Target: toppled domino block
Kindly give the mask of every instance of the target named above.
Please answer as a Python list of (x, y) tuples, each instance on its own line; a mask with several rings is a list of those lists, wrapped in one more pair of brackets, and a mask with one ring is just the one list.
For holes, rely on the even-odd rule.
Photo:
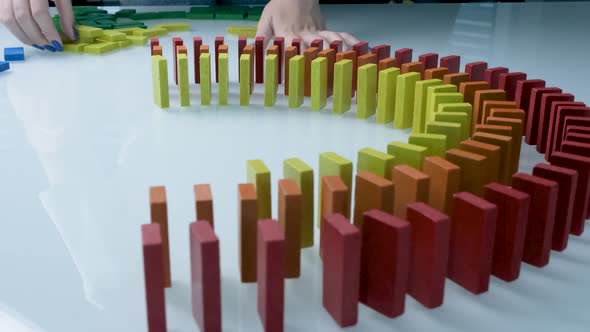
[(133, 32), (133, 35), (138, 36), (142, 36), (149, 37), (166, 35), (168, 32), (168, 30), (161, 28), (150, 28), (146, 29), (143, 29), (137, 30)]
[(272, 214), (271, 197), (271, 175), (270, 171), (262, 160), (247, 160), (247, 177), (248, 183), (253, 183), (255, 186), (258, 198), (258, 219), (266, 219), (270, 218)]
[(428, 175), (417, 170), (407, 165), (400, 165), (392, 168), (392, 183), (393, 181), (395, 191), (394, 196), (394, 215), (400, 218), (405, 219), (407, 211), (407, 206), (415, 202), (428, 202), (428, 196), (430, 189), (430, 179)]
[(239, 218), (238, 222), (239, 236), (239, 261), (241, 282), (246, 283), (257, 282), (257, 242), (258, 202), (255, 184), (248, 184), (238, 184), (238, 190)]
[(193, 186), (195, 204), (196, 214), (196, 220), (208, 222), (213, 229), (215, 225), (214, 221), (213, 204), (213, 197), (210, 184), (198, 184)]
[(22, 47), (13, 47), (11, 48), (4, 48), (4, 59), (6, 62), (11, 61), (24, 61), (25, 59), (24, 48)]
[(364, 148), (359, 151), (357, 157), (357, 172), (366, 171), (376, 175), (387, 179), (391, 179), (391, 170), (394, 166), (396, 160), (394, 156), (371, 148)]
[(283, 167), (283, 177), (294, 181), (301, 190), (302, 193), (303, 207), (301, 223), (301, 248), (305, 248), (312, 247), (314, 243), (314, 228), (313, 224), (314, 214), (314, 173), (312, 168), (300, 159), (294, 158), (284, 160)]
[(286, 250), (284, 231), (282, 227), (278, 222), (268, 219), (258, 221), (257, 242), (257, 265), (258, 287), (258, 313), (265, 331), (283, 331), (284, 321), (284, 277)]
[(284, 269), (286, 278), (297, 278), (300, 276), (301, 246), (301, 225), (303, 213), (303, 199), (301, 190), (294, 180), (290, 179), (283, 179), (279, 181), (278, 197), (278, 222), (281, 224), (284, 231), (286, 256)]
[(363, 215), (364, 213), (373, 209), (377, 209), (390, 214), (393, 214), (394, 188), (393, 183), (387, 179), (365, 171), (359, 171), (356, 176), (354, 213), (353, 222), (356, 227), (361, 231), (363, 228)]
[(98, 55), (104, 54), (112, 51), (116, 49), (118, 45), (116, 43), (112, 42), (100, 42), (102, 43), (98, 43), (87, 45), (89, 46), (84, 47), (84, 52), (89, 54)]
[(187, 31), (190, 30), (190, 23), (176, 22), (174, 23), (167, 23), (157, 24), (153, 27), (158, 28), (160, 28), (165, 29), (171, 32), (183, 31)]
[(9, 62), (0, 61), (0, 72), (6, 71), (10, 69), (10, 65)]

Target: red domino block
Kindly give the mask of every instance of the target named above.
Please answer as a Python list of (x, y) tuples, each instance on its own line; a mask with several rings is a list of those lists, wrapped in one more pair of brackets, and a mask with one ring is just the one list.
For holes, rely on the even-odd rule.
[(448, 278), (474, 294), (480, 294), (488, 290), (492, 264), (494, 240), (497, 216), (497, 209), (495, 205), (470, 193), (463, 192), (453, 195), (453, 214), (451, 220), (451, 232), (448, 271)]
[(167, 331), (166, 326), (165, 296), (164, 285), (164, 276), (162, 250), (162, 238), (159, 224), (147, 224), (141, 226), (143, 253), (147, 314), (147, 323), (149, 332), (163, 332)]
[[(585, 136), (584, 138), (589, 141), (589, 142), (585, 142), (566, 140), (562, 143), (562, 152), (574, 154), (586, 157), (590, 156), (590, 139), (590, 135), (585, 135), (572, 133), (567, 137), (572, 137), (571, 135)], [(573, 136), (573, 138), (578, 138), (577, 136)]]
[(509, 282), (515, 280), (519, 277), (520, 270), (523, 254), (531, 197), (527, 194), (513, 189), (507, 186), (497, 183), (492, 183), (484, 186), (484, 191), (483, 198), (491, 203), (496, 205), (498, 213), (494, 243), (494, 250), (492, 268), (492, 274), (501, 279)]
[(525, 125), (525, 137), (526, 135), (526, 128), (528, 123), (529, 109), (531, 93), (533, 88), (545, 88), (545, 80), (535, 79), (533, 80), (522, 80), (517, 82), (514, 102), (516, 103), (516, 108), (524, 110), (525, 114), (524, 127)]
[(465, 72), (469, 74), (470, 76), (470, 81), (484, 81), (485, 76), (485, 72), (488, 68), (488, 64), (485, 62), (473, 62), (465, 65)]
[(575, 170), (578, 172), (578, 179), (573, 211), (571, 230), (571, 234), (580, 235), (583, 233), (585, 220), (588, 216), (588, 209), (590, 209), (590, 158), (577, 155), (565, 152), (554, 152), (550, 158), (550, 163), (553, 165), (559, 166)]
[(201, 53), (200, 49), (203, 44), (202, 39), (201, 37), (193, 37), (193, 42), (194, 64), (194, 74), (195, 84), (200, 84), (200, 57)]
[(567, 246), (569, 233), (570, 234), (574, 203), (577, 187), (578, 175), (577, 171), (570, 169), (547, 164), (537, 164), (533, 170), (533, 175), (539, 177), (558, 183), (557, 205), (556, 210), (552, 241), (552, 249), (558, 251), (563, 251)]
[[(574, 222), (575, 226), (576, 232), (583, 232), (584, 224), (583, 218), (590, 219), (590, 172), (590, 156), (588, 146), (588, 144), (584, 144), (572, 142), (565, 142), (563, 146), (563, 153), (573, 156), (574, 161), (570, 161), (571, 168), (575, 169), (579, 172), (579, 177), (588, 178), (588, 180), (579, 181), (578, 186), (578, 190), (580, 191), (580, 195), (583, 196), (584, 190), (588, 191), (585, 206), (580, 201), (580, 211), (585, 207), (586, 212), (585, 217), (583, 213), (577, 219), (573, 219), (572, 224), (572, 229), (574, 229)], [(585, 187), (580, 187), (581, 183), (585, 183)], [(578, 234), (572, 232), (574, 235)]]
[(435, 308), (443, 304), (445, 279), (447, 274), (447, 269), (451, 224), (448, 216), (426, 204), (421, 202), (409, 204), (407, 211), (407, 219), (412, 229), (410, 269), (408, 287), (408, 294), (427, 308)]
[(571, 132), (566, 135), (566, 141), (569, 141), (569, 143), (578, 143), (586, 145), (590, 144), (590, 134), (579, 133), (573, 132)]
[(545, 156), (548, 160), (553, 151), (560, 151), (565, 130), (565, 124), (567, 117), (581, 117), (590, 118), (590, 108), (585, 107), (583, 103), (575, 103), (561, 104), (561, 106), (557, 106), (556, 110), (552, 113), (553, 117), (550, 121), (553, 130), (549, 133), (549, 137), (546, 139), (551, 139), (552, 143), (549, 147), (552, 152)]
[(275, 37), (273, 45), (278, 46), (278, 69), (278, 84), (282, 84), (283, 80), (283, 59), (285, 46), (284, 37)]
[(368, 42), (360, 42), (358, 43), (357, 43), (352, 46), (352, 50), (356, 52), (357, 53), (357, 57), (359, 57), (369, 53), (369, 46)]
[(460, 56), (454, 55), (451, 55), (440, 58), (440, 63), (439, 67), (443, 67), (448, 68), (450, 74), (452, 74), (459, 73), (460, 69)]
[(586, 133), (590, 132), (590, 117), (578, 116), (568, 116), (564, 118), (564, 125), (563, 125), (565, 129), (563, 134), (563, 138), (569, 133), (582, 133), (586, 134)]
[(219, 47), (224, 44), (224, 37), (216, 37), (214, 42), (215, 56), (215, 80), (217, 84), (219, 81), (218, 67), (219, 65)]
[(406, 63), (412, 62), (412, 56), (413, 50), (410, 48), (403, 48), (396, 51), (395, 52), (395, 58), (399, 60), (399, 64), (400, 66)]
[(342, 48), (343, 42), (342, 40), (334, 40), (334, 41), (330, 43), (330, 48), (335, 50), (336, 53), (338, 53), (342, 52)]
[(371, 49), (371, 53), (377, 55), (379, 61), (389, 58), (391, 55), (391, 46), (387, 45), (378, 45), (380, 46), (376, 46)]
[(512, 179), (512, 187), (517, 190), (527, 193), (531, 196), (531, 200), (528, 218), (523, 255), (523, 261), (537, 267), (542, 267), (548, 264), (552, 244), (553, 232), (557, 202), (558, 185), (556, 182), (524, 173), (516, 173)]
[(530, 145), (536, 145), (539, 136), (538, 130), (539, 124), (541, 103), (541, 99), (544, 94), (551, 93), (560, 93), (563, 91), (558, 88), (544, 88), (532, 88), (530, 98), (527, 114), (526, 135), (525, 142)]
[(220, 266), (219, 249), (219, 241), (213, 229), (209, 223), (205, 221), (198, 221), (190, 224), (189, 228), (190, 236), (191, 281), (192, 297), (192, 304), (193, 316), (201, 331), (222, 331), (221, 306)]
[[(242, 36), (238, 38), (238, 73), (239, 71), (240, 66), (240, 62), (239, 60), (244, 52), (243, 52), (245, 47), (247, 46), (247, 37)], [(238, 76), (238, 82), (239, 80), (239, 74)]]
[(425, 69), (429, 69), (437, 67), (439, 55), (436, 53), (426, 53), (428, 54), (423, 54), (419, 56), (419, 61), (423, 63), (424, 63)]
[(318, 48), (319, 52), (323, 51), (324, 47), (323, 39), (315, 39), (311, 42), (311, 46), (309, 47), (314, 47)]
[(265, 62), (264, 53), (264, 37), (256, 37), (255, 42), (255, 64), (256, 84), (260, 84), (264, 83), (264, 60)]
[(286, 248), (283, 227), (275, 220), (258, 220), (257, 253), (258, 303), (258, 311), (264, 330), (282, 332), (284, 327), (284, 283)]
[(297, 48), (297, 54), (295, 55), (300, 55), (302, 51), (302, 45), (301, 47), (302, 41), (302, 40), (298, 38), (296, 38), (292, 40), (292, 45), (290, 46), (293, 46)]
[(150, 40), (150, 46), (151, 54), (153, 57), (154, 53), (153, 50), (154, 46), (159, 46), (159, 39), (156, 37), (152, 37)]
[(553, 103), (560, 102), (574, 102), (574, 96), (570, 94), (554, 93), (546, 93), (541, 98), (541, 103), (539, 117), (539, 124), (537, 129), (539, 137), (536, 146), (536, 150), (540, 153), (544, 153), (547, 143), (547, 136), (549, 133), (549, 127), (553, 127), (554, 123), (550, 122), (551, 108), (553, 105)]
[(516, 92), (516, 86), (518, 81), (526, 80), (528, 74), (520, 72), (515, 72), (511, 73), (506, 73), (500, 74), (499, 79), (499, 89), (505, 90), (507, 94), (507, 100), (511, 101), (515, 100)]
[(484, 80), (489, 83), (491, 89), (498, 89), (499, 87), (500, 75), (503, 74), (507, 74), (509, 71), (509, 69), (505, 67), (494, 67), (496, 68), (491, 68), (487, 69), (484, 73)]
[(322, 280), (323, 286), (323, 306), (337, 323), (342, 327), (351, 326), (357, 324), (360, 277), (361, 253), (361, 232), (340, 213), (323, 217), (325, 249), (323, 261), (323, 276)]
[(175, 72), (174, 70), (175, 78), (175, 82), (178, 86), (178, 77), (177, 58), (177, 47), (183, 45), (183, 41), (182, 38), (178, 37), (174, 37), (173, 40), (173, 52), (174, 64)]

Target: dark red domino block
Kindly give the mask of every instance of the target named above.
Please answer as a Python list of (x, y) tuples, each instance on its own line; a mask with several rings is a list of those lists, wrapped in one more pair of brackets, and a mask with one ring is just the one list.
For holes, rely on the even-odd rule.
[[(580, 133), (575, 132), (571, 132), (566, 135), (566, 141), (569, 141), (573, 143), (578, 143), (586, 145), (590, 144), (590, 134)], [(563, 142), (562, 145), (563, 147)]]
[(565, 116), (564, 126), (565, 130), (562, 137), (564, 138), (569, 132), (584, 133), (586, 134), (590, 132), (590, 117), (578, 116)]
[(570, 234), (579, 235), (583, 234), (585, 219), (588, 218), (588, 211), (590, 208), (590, 158), (577, 155), (565, 152), (554, 152), (550, 158), (550, 163), (553, 165), (559, 166), (575, 170), (578, 172), (578, 179), (573, 211), (571, 230)]
[(439, 56), (437, 53), (427, 53), (419, 56), (419, 62), (420, 62), (424, 63), (425, 69), (427, 69), (436, 68), (438, 64), (438, 60)]
[(449, 74), (458, 73), (459, 73), (460, 67), (460, 56), (456, 55), (451, 55), (440, 58), (440, 67), (444, 67), (448, 69), (449, 73)]
[(268, 219), (258, 221), (257, 250), (258, 306), (258, 313), (265, 331), (283, 331), (284, 325), (284, 283), (286, 250), (286, 246), (283, 228), (277, 221)]
[(311, 46), (309, 47), (314, 47), (318, 48), (318, 51), (321, 52), (323, 50), (324, 46), (323, 39), (315, 39), (311, 42)]
[(259, 36), (255, 38), (255, 64), (256, 84), (260, 84), (264, 83), (264, 60), (265, 62), (264, 53), (264, 37)]
[(357, 324), (360, 277), (361, 251), (361, 232), (341, 214), (324, 216), (322, 222), (325, 242), (323, 262), (323, 306), (341, 327), (351, 326)]
[(356, 52), (357, 53), (357, 57), (359, 57), (368, 53), (369, 53), (369, 46), (368, 42), (361, 42), (357, 43), (352, 46), (352, 50)]
[(499, 83), (498, 88), (506, 91), (507, 100), (511, 101), (515, 100), (516, 92), (516, 88), (518, 81), (522, 81), (527, 79), (527, 74), (522, 72), (514, 72), (510, 73), (499, 74)]
[(224, 37), (219, 36), (217, 37), (216, 37), (214, 42), (215, 54), (215, 80), (218, 84), (219, 80), (218, 68), (219, 66), (219, 47), (224, 44)]
[[(202, 39), (201, 37), (193, 37), (193, 43), (194, 65), (194, 74), (195, 84), (200, 84), (200, 57), (201, 53), (200, 49), (203, 44)], [(240, 41), (242, 38), (246, 38), (244, 37), (240, 37)], [(244, 45), (245, 47), (245, 43), (244, 41)]]
[[(518, 81), (516, 86), (515, 101), (517, 109), (523, 109), (525, 112), (525, 119), (524, 124), (525, 128), (526, 128), (529, 111), (530, 100), (531, 94), (533, 88), (541, 88), (545, 87), (545, 80), (536, 79), (534, 80), (524, 80)], [(526, 137), (526, 129), (525, 130), (524, 134)]]
[(537, 267), (542, 267), (548, 264), (552, 242), (557, 202), (558, 185), (556, 182), (539, 177), (524, 173), (518, 173), (512, 176), (512, 187), (517, 190), (527, 193), (531, 196), (531, 202), (528, 215), (528, 219), (523, 256), (523, 261)]
[(488, 64), (485, 62), (473, 62), (465, 65), (465, 72), (469, 74), (470, 76), (470, 81), (484, 81), (485, 76), (485, 72), (488, 68)]
[[(582, 193), (584, 189), (590, 192), (590, 174), (585, 174), (590, 172), (590, 155), (590, 151), (587, 144), (572, 142), (565, 142), (562, 146), (562, 152), (579, 157), (577, 161), (581, 164), (577, 169), (579, 176), (589, 177), (588, 181), (586, 181), (586, 187), (581, 189)], [(586, 210), (585, 219), (590, 219), (590, 193), (586, 193), (587, 196), (585, 210)], [(584, 221), (581, 220), (582, 229), (580, 231), (580, 235), (583, 230)], [(579, 181), (578, 186), (579, 190), (581, 185)], [(585, 163), (586, 170), (583, 169)], [(572, 224), (572, 230), (574, 227)]]
[[(562, 140), (554, 140), (554, 138), (561, 137), (563, 137), (565, 132), (565, 122), (564, 115), (572, 113), (572, 107), (582, 107), (580, 108), (574, 108), (574, 114), (578, 110), (582, 111), (579, 115), (584, 116), (584, 103), (580, 102), (566, 101), (559, 101), (551, 103), (548, 123), (550, 124), (548, 132), (545, 141), (545, 159), (548, 160), (553, 150), (559, 150), (561, 149), (556, 149), (557, 145), (553, 145), (559, 143), (560, 146)], [(590, 115), (590, 111), (586, 114)]]
[(178, 37), (174, 37), (173, 40), (173, 54), (174, 64), (175, 72), (174, 70), (175, 78), (175, 82), (178, 86), (178, 77), (177, 58), (177, 47), (183, 45), (183, 41), (182, 38)]
[(141, 226), (143, 252), (145, 285), (148, 327), (148, 332), (163, 332), (167, 331), (166, 324), (165, 298), (164, 283), (164, 265), (162, 253), (162, 238), (159, 224), (154, 223)]
[(221, 306), (220, 266), (219, 247), (219, 241), (210, 223), (206, 221), (197, 221), (189, 225), (190, 241), (191, 279), (192, 301), (193, 316), (201, 331), (222, 331)]
[(371, 49), (371, 53), (376, 54), (378, 58), (378, 62), (379, 61), (389, 58), (391, 55), (391, 46), (387, 45), (379, 45)]
[(445, 279), (447, 274), (447, 267), (449, 251), (451, 224), (449, 217), (441, 212), (422, 202), (418, 202), (409, 205), (407, 209), (407, 219), (412, 229), (410, 269), (408, 287), (408, 294), (427, 308), (435, 308), (443, 304)]
[(395, 53), (395, 58), (398, 59), (400, 67), (405, 63), (409, 63), (412, 62), (412, 56), (413, 50), (410, 48), (401, 48), (403, 49), (396, 50)]
[(568, 239), (570, 233), (572, 220), (575, 196), (577, 188), (578, 174), (575, 170), (548, 164), (537, 164), (533, 170), (533, 175), (553, 181), (558, 184), (557, 204), (555, 216), (555, 221), (553, 229), (552, 245), (552, 249), (558, 251), (562, 251), (567, 247)]
[(548, 88), (545, 87), (541, 88), (533, 88), (531, 91), (529, 105), (527, 114), (526, 135), (525, 142), (530, 145), (536, 145), (539, 135), (538, 130), (539, 124), (541, 103), (541, 99), (544, 94), (553, 93), (560, 93), (563, 91), (558, 88)]
[(556, 93), (546, 93), (541, 98), (541, 103), (539, 117), (538, 131), (539, 139), (537, 140), (536, 149), (539, 153), (544, 153), (547, 145), (547, 137), (549, 133), (549, 127), (555, 124), (550, 122), (551, 108), (555, 102), (574, 102), (574, 96), (570, 94)]
[(484, 74), (484, 80), (489, 84), (491, 89), (498, 89), (499, 87), (499, 82), (501, 73), (502, 74), (507, 74), (509, 71), (509, 69), (505, 67), (493, 67), (495, 68), (490, 68), (485, 71)]
[(485, 186), (483, 196), (484, 199), (496, 205), (498, 213), (494, 243), (494, 250), (492, 268), (492, 274), (501, 279), (509, 282), (517, 279), (519, 276), (524, 247), (527, 224), (531, 198), (528, 194), (521, 192), (499, 183), (492, 183)]
[(338, 53), (342, 52), (342, 48), (343, 42), (342, 40), (335, 40), (330, 43), (330, 48), (335, 50), (336, 53)]
[(497, 214), (497, 209), (495, 205), (479, 197), (467, 192), (462, 192), (453, 195), (453, 214), (451, 218), (451, 232), (448, 271), (448, 278), (474, 294), (480, 294), (488, 290), (492, 265), (493, 251)]
[(298, 55), (302, 54), (301, 50), (302, 48), (301, 46), (302, 40), (298, 38), (296, 38), (292, 40), (292, 45), (290, 46), (293, 46), (297, 48), (297, 55)]
[(285, 42), (284, 37), (275, 37), (274, 42), (273, 44), (278, 47), (278, 84), (282, 84), (283, 78), (283, 67), (284, 69), (283, 63), (285, 44)]
[(574, 107), (572, 102), (571, 106), (566, 106), (564, 105), (557, 107), (556, 111), (553, 113), (554, 117), (553, 123), (553, 131), (550, 133), (552, 137), (551, 152), (548, 159), (550, 159), (550, 155), (555, 151), (560, 151), (562, 143), (564, 136), (565, 128), (564, 130), (567, 117), (581, 117), (590, 118), (590, 108), (586, 107), (581, 102)]

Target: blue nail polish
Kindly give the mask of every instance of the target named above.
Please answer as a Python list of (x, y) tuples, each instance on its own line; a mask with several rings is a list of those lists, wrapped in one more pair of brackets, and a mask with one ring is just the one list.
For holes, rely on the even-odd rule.
[(55, 49), (56, 51), (61, 52), (63, 51), (63, 49), (62, 45), (58, 42), (54, 40), (52, 41), (51, 42), (51, 43)]
[(32, 46), (37, 49), (42, 50), (44, 50), (44, 48), (39, 46), (40, 45), (34, 44)]
[(79, 35), (77, 29), (74, 28), (73, 30), (74, 34), (74, 39), (75, 37), (74, 41), (77, 41), (79, 39)]
[(55, 48), (50, 45), (45, 45), (44, 48), (45, 49), (51, 52), (55, 52), (56, 51)]

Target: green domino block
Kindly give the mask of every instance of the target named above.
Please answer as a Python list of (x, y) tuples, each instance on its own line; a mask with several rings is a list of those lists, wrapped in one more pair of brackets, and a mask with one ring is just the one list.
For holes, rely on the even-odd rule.
[(147, 37), (141, 36), (136, 36), (130, 35), (126, 37), (127, 39), (127, 40), (131, 41), (132, 45), (138, 46), (142, 46), (146, 44), (147, 40)]
[(92, 27), (91, 26), (77, 25), (76, 28), (80, 37), (95, 38), (101, 36), (103, 33), (103, 29)]
[(200, 56), (200, 78), (201, 100), (201, 105), (207, 106), (211, 104), (211, 68), (210, 53), (202, 53)]
[(261, 17), (261, 15), (257, 14), (247, 14), (246, 20), (253, 21), (259, 21)]
[(136, 10), (134, 9), (124, 9), (117, 11), (115, 14), (116, 17), (123, 17), (127, 18), (136, 13)]
[(377, 109), (377, 123), (382, 124), (386, 124), (392, 122), (394, 119), (395, 105), (396, 97), (395, 99), (396, 92), (397, 78), (400, 74), (400, 69), (394, 67), (383, 70), (379, 72), (379, 83)]
[[(444, 113), (449, 112), (456, 113), (458, 112), (467, 114), (470, 123), (472, 123), (473, 109), (472, 105), (468, 103), (463, 102), (461, 103), (443, 103), (438, 105), (438, 112), (442, 112)], [(471, 125), (469, 125), (467, 129), (468, 136), (471, 137)]]
[(413, 126), (413, 133), (425, 133), (426, 119), (427, 88), (435, 86), (442, 85), (443, 81), (439, 79), (430, 79), (428, 80), (423, 80), (416, 82), (415, 89), (414, 105)]
[(186, 18), (186, 15), (187, 13), (183, 11), (160, 11), (162, 12), (157, 12), (157, 19), (175, 19)]
[(116, 43), (118, 48), (124, 48), (130, 46), (131, 46), (132, 42), (130, 40), (126, 39), (124, 40), (123, 40), (115, 42)]
[(161, 56), (157, 55), (158, 56), (152, 56), (152, 71), (153, 87), (154, 103), (161, 108), (168, 108), (169, 106), (168, 74), (167, 64), (167, 60)]
[(268, 219), (272, 218), (271, 195), (271, 174), (269, 170), (262, 160), (247, 160), (247, 182), (255, 185), (257, 193), (258, 211), (258, 219)]
[(333, 112), (339, 114), (344, 113), (351, 109), (352, 89), (353, 67), (353, 61), (346, 59), (335, 63), (334, 70), (334, 80), (333, 103)]
[(65, 52), (80, 53), (84, 52), (84, 48), (90, 44), (87, 43), (77, 43), (73, 44), (65, 44), (64, 43), (63, 48)]
[(275, 54), (271, 54), (266, 56), (265, 62), (265, 78), (264, 82), (265, 86), (264, 105), (267, 107), (271, 107), (275, 105), (276, 101), (276, 97), (278, 86), (278, 56)]
[(129, 16), (131, 19), (140, 21), (147, 20), (159, 19), (161, 17), (155, 12), (147, 12), (145, 13), (136, 13)]
[(190, 24), (188, 23), (184, 23), (178, 22), (180, 23), (167, 23), (159, 24), (155, 25), (155, 28), (161, 28), (165, 29), (169, 31), (186, 31), (190, 30)]
[(209, 12), (197, 13), (189, 12), (188, 14), (187, 12), (186, 18), (193, 20), (211, 20), (215, 19), (215, 13), (213, 12)]
[(347, 187), (348, 189), (348, 202), (345, 213), (345, 217), (350, 218), (350, 198), (352, 186), (353, 169), (353, 165), (351, 161), (333, 152), (326, 152), (319, 155), (319, 176), (318, 195), (317, 224), (319, 228), (321, 224), (321, 207), (322, 187), (321, 185), (323, 176), (339, 176)]
[(408, 141), (411, 144), (422, 146), (428, 148), (427, 155), (432, 156), (445, 157), (447, 149), (447, 136), (438, 134), (416, 133), (410, 133)]
[(113, 42), (100, 42), (102, 43), (98, 43), (89, 45), (84, 48), (84, 52), (87, 53), (97, 55), (105, 54), (114, 50), (117, 48), (117, 44)]
[(415, 85), (420, 79), (420, 73), (414, 72), (411, 72), (402, 74), (397, 77), (397, 82), (395, 106), (394, 128), (399, 129), (406, 129), (411, 127), (413, 123), (414, 100), (415, 94)]
[(468, 139), (470, 136), (471, 119), (467, 114), (459, 112), (437, 112), (435, 115), (435, 122), (448, 122), (457, 123), (461, 125), (461, 138), (460, 136), (461, 141)]
[(312, 61), (311, 68), (311, 111), (318, 111), (322, 109), (326, 106), (327, 100), (327, 90), (328, 62), (327, 58), (323, 57), (319, 57)]
[(219, 72), (218, 70), (219, 76), (219, 81), (218, 85), (219, 93), (219, 105), (224, 105), (222, 106), (228, 105), (229, 89), (229, 62), (227, 53), (221, 53), (218, 60), (219, 64), (218, 63)]
[(450, 84), (441, 84), (443, 85), (432, 86), (427, 88), (426, 107), (426, 122), (433, 121), (434, 117), (434, 113), (438, 110), (434, 104), (433, 95), (440, 93), (457, 93), (457, 86)]
[(252, 74), (250, 68), (250, 54), (242, 54), (240, 58), (240, 69), (239, 67), (240, 75), (240, 106), (248, 106), (250, 102), (250, 98), (251, 86), (250, 88), (251, 76)]
[(438, 112), (440, 104), (451, 103), (462, 103), (465, 97), (461, 93), (453, 92), (443, 92), (441, 93), (434, 93), (429, 96), (428, 108), (430, 107), (427, 111), (429, 114), (428, 121), (434, 121), (435, 114)]
[(151, 28), (149, 29), (143, 29), (136, 31), (133, 32), (133, 35), (138, 36), (150, 37), (166, 35), (168, 32), (168, 30), (160, 28)]
[(395, 156), (395, 165), (408, 165), (418, 170), (422, 169), (423, 160), (428, 154), (428, 148), (417, 145), (395, 141), (388, 144), (388, 154)]
[(216, 12), (215, 15), (215, 19), (218, 20), (242, 20), (246, 18), (246, 14), (245, 12), (241, 13), (220, 13)]
[(364, 119), (370, 118), (371, 116), (375, 115), (376, 111), (377, 78), (377, 65), (373, 64), (367, 64), (358, 68), (357, 89), (357, 118)]
[(304, 101), (304, 88), (305, 66), (305, 61), (303, 56), (298, 55), (291, 58), (289, 64), (289, 97), (288, 95), (289, 108), (297, 108), (301, 107)]
[(359, 150), (357, 158), (357, 172), (366, 171), (384, 178), (391, 179), (391, 171), (395, 164), (395, 157), (386, 153), (370, 148), (366, 148)]
[(314, 229), (313, 225), (314, 211), (314, 172), (312, 168), (301, 160), (296, 158), (284, 160), (283, 167), (283, 177), (287, 179), (291, 179), (295, 181), (301, 190), (303, 198), (303, 205), (301, 231), (301, 248), (313, 247), (314, 243)]
[[(180, 94), (180, 105), (184, 107), (185, 106), (190, 106), (190, 95), (189, 86), (188, 63), (188, 58), (186, 54), (178, 54), (177, 58), (178, 78)], [(203, 85), (201, 83), (201, 88)]]
[(447, 149), (455, 148), (460, 145), (461, 140), (461, 136), (462, 132), (461, 125), (457, 123), (445, 122), (428, 122), (426, 129), (427, 133), (445, 135), (447, 138)]

